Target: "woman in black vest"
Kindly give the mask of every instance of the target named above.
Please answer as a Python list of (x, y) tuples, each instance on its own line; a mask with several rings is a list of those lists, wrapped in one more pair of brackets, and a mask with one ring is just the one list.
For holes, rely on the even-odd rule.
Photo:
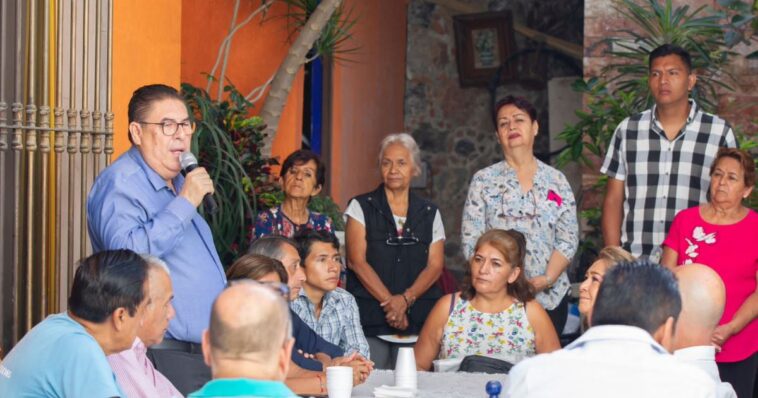
[(417, 144), (408, 133), (388, 135), (382, 142), (379, 159), (383, 182), (376, 190), (353, 198), (347, 207), (346, 245), (348, 260), (347, 290), (354, 295), (358, 304), (362, 325), (370, 347), (371, 358), (379, 369), (393, 368), (398, 347), (413, 343), (427, 316), (442, 292), (436, 284), (444, 267), (444, 229), (439, 211), (435, 205), (410, 192), (410, 180), (419, 173), (420, 156)]

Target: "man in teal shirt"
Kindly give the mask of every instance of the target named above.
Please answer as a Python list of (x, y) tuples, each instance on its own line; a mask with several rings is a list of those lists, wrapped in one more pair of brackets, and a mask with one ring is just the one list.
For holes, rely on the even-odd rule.
[(218, 296), (213, 305), (209, 328), (202, 335), (202, 347), (205, 361), (211, 367), (213, 380), (207, 383), (199, 390), (188, 396), (192, 398), (211, 397), (228, 397), (251, 396), (269, 398), (283, 398), (298, 397), (283, 383), (288, 371), (293, 343), (289, 311), (285, 300), (271, 287), (244, 280), (236, 282)]
[(68, 303), (69, 311), (49, 316), (25, 335), (0, 364), (0, 397), (123, 397), (105, 356), (130, 348), (135, 338), (147, 304), (147, 264), (143, 258), (130, 250), (102, 251), (82, 260), (76, 271)]

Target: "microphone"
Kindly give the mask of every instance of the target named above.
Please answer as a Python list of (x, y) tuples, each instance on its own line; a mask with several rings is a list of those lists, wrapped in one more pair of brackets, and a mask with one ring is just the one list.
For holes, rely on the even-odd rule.
[[(179, 159), (180, 159), (181, 171), (182, 175), (185, 176), (190, 172), (198, 167), (198, 162), (196, 158), (193, 153), (188, 151), (181, 153)], [(204, 196), (203, 201), (205, 211), (209, 214), (214, 214), (218, 209), (217, 203), (211, 193), (209, 193)]]

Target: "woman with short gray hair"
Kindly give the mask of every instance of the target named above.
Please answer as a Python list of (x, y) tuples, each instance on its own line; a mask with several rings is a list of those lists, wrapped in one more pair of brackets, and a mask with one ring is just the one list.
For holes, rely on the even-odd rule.
[(371, 357), (377, 368), (392, 368), (399, 345), (413, 343), (427, 316), (442, 292), (436, 284), (444, 267), (444, 228), (439, 210), (436, 205), (410, 192), (411, 179), (420, 173), (420, 153), (415, 141), (407, 132), (387, 136), (381, 143), (379, 161), (383, 183), (375, 190), (355, 197), (350, 201), (346, 213), (346, 245), (348, 261), (347, 290), (354, 295), (358, 304), (362, 325), (370, 347)]

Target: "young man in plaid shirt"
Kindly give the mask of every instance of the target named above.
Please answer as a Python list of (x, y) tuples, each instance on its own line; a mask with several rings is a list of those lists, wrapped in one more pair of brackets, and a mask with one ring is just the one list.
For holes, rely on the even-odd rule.
[(675, 214), (679, 211), (705, 202), (710, 180), (709, 171), (711, 163), (720, 147), (736, 147), (736, 138), (731, 128), (725, 120), (705, 112), (688, 96), (697, 80), (692, 68), (690, 54), (680, 47), (664, 43), (649, 54), (649, 89), (656, 102), (653, 108), (627, 118), (620, 123), (609, 146), (601, 171), (609, 177), (603, 208), (601, 224), (605, 245), (622, 246), (636, 256), (648, 256), (658, 262), (661, 251), (660, 246)]
[(364, 334), (355, 298), (347, 291), (337, 286), (342, 265), (338, 239), (330, 232), (324, 231), (306, 230), (293, 237), (298, 244), (306, 279), (303, 288), (291, 304), (293, 311), (309, 326), (325, 340), (342, 348), (346, 355), (356, 352), (369, 359), (369, 346)]

